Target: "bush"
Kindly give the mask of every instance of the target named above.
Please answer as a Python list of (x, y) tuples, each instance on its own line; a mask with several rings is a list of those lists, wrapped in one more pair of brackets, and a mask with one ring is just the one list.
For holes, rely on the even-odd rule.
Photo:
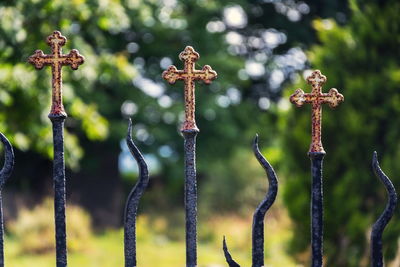
[[(16, 220), (12, 221), (7, 224), (8, 233), (20, 243), (20, 254), (40, 254), (55, 250), (55, 237), (54, 212), (53, 199), (47, 198), (40, 204), (30, 210), (25, 208), (20, 211)], [(74, 252), (83, 250), (87, 248), (89, 240), (92, 235), (91, 220), (89, 214), (80, 207), (72, 205), (67, 205), (67, 242), (68, 250)]]

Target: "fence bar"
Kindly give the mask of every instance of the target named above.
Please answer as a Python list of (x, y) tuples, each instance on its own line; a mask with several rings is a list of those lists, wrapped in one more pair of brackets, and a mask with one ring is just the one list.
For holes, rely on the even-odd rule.
[(395, 211), (397, 203), (397, 194), (395, 189), (391, 181), (380, 168), (376, 151), (373, 155), (372, 164), (373, 170), (375, 174), (381, 181), (385, 187), (387, 191), (388, 195), (388, 201), (384, 211), (378, 219), (374, 224), (372, 228), (371, 237), (371, 261), (373, 267), (380, 267), (384, 266), (384, 263), (382, 251), (382, 235), (385, 228), (391, 219)]
[(65, 213), (66, 203), (65, 165), (64, 158), (64, 139), (63, 134), (64, 122), (66, 117), (62, 115), (49, 116), (52, 123), (53, 133), (54, 158), (53, 165), (54, 195), (55, 228), (56, 234), (56, 251), (57, 265), (58, 267), (67, 266), (67, 255), (66, 232), (66, 217)]
[(183, 130), (182, 133), (184, 137), (185, 168), (185, 202), (186, 224), (186, 250), (187, 266), (193, 267), (197, 265), (197, 189), (195, 157), (196, 138), (198, 131), (194, 130)]
[(274, 203), (277, 195), (278, 189), (278, 183), (276, 175), (274, 170), (271, 164), (264, 158), (259, 149), (258, 144), (258, 136), (257, 134), (254, 140), (253, 147), (254, 154), (257, 159), (262, 167), (263, 167), (267, 174), (269, 185), (268, 192), (266, 196), (262, 202), (258, 206), (253, 216), (252, 243), (252, 267), (259, 267), (264, 266), (264, 220), (266, 213)]
[(323, 159), (325, 155), (325, 152), (310, 152), (309, 156), (311, 160), (311, 173), (312, 177), (311, 200), (311, 217), (312, 251), (312, 267), (322, 266), (323, 254), (323, 186), (322, 171)]
[(5, 153), (5, 158), (3, 166), (0, 172), (0, 267), (4, 267), (4, 222), (3, 218), (2, 197), (2, 190), (6, 181), (7, 181), (10, 176), (11, 176), (14, 165), (14, 154), (12, 146), (9, 141), (5, 136), (4, 134), (0, 133), (0, 139), (3, 144)]
[(52, 104), (50, 114), (48, 116), (52, 123), (53, 129), (53, 135), (54, 157), (53, 164), (54, 198), (56, 253), (56, 261), (57, 267), (63, 267), (67, 266), (67, 252), (66, 233), (65, 210), (66, 203), (65, 174), (64, 151), (64, 140), (63, 136), (64, 126), (64, 122), (67, 116), (62, 103), (62, 66), (69, 66), (75, 71), (84, 61), (84, 57), (80, 55), (78, 51), (74, 49), (67, 54), (62, 54), (62, 46), (64, 46), (67, 40), (59, 31), (54, 31), (52, 35), (48, 36), (46, 42), (51, 48), (52, 53), (48, 55), (43, 53), (41, 50), (36, 50), (34, 54), (28, 58), (28, 62), (34, 65), (36, 69), (41, 69), (45, 66), (51, 66), (52, 74)]
[(185, 167), (185, 198), (186, 226), (186, 267), (197, 267), (197, 187), (196, 176), (195, 151), (196, 137), (199, 131), (195, 121), (195, 81), (200, 80), (209, 85), (218, 75), (210, 66), (206, 65), (200, 70), (195, 70), (195, 64), (200, 56), (191, 46), (187, 46), (179, 55), (180, 60), (184, 62), (184, 70), (179, 70), (174, 66), (169, 66), (167, 70), (163, 72), (162, 77), (172, 85), (178, 80), (184, 80), (185, 106), (185, 120), (181, 129), (184, 139)]
[[(260, 267), (264, 266), (264, 219), (267, 212), (275, 201), (277, 195), (278, 189), (278, 182), (276, 174), (272, 166), (265, 158), (261, 153), (258, 146), (258, 135), (256, 135), (253, 144), (253, 151), (255, 156), (261, 165), (264, 169), (267, 175), (269, 186), (267, 193), (265, 197), (260, 203), (256, 209), (253, 215), (252, 236), (252, 267)], [(238, 263), (234, 261), (228, 250), (226, 243), (225, 236), (223, 242), (223, 248), (225, 257), (227, 262), (230, 267), (241, 267)]]
[(132, 123), (129, 118), (129, 122), (128, 133), (126, 139), (126, 141), (132, 155), (135, 159), (137, 163), (139, 170), (139, 179), (130, 193), (127, 200), (125, 208), (124, 223), (124, 239), (125, 267), (133, 267), (137, 266), (136, 253), (136, 222), (138, 205), (141, 198), (144, 192), (147, 187), (149, 180), (149, 174), (147, 165), (142, 155), (139, 150), (134, 143), (131, 136), (132, 128)]
[(322, 104), (328, 104), (332, 109), (344, 101), (344, 97), (334, 88), (329, 90), (329, 93), (322, 93), (322, 86), (327, 80), (326, 76), (322, 75), (319, 70), (315, 70), (307, 79), (307, 83), (312, 86), (312, 93), (305, 93), (302, 89), (298, 89), (290, 97), (290, 101), (298, 107), (300, 107), (307, 103), (308, 104), (312, 104), (312, 140), (308, 154), (311, 160), (312, 185), (311, 202), (311, 218), (312, 224), (311, 228), (312, 244), (312, 267), (321, 267), (323, 263), (323, 199), (322, 166), (323, 158), (325, 154), (321, 139)]

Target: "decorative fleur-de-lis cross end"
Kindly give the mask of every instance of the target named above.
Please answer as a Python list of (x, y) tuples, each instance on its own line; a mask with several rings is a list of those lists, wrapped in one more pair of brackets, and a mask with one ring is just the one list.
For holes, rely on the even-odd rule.
[(169, 66), (167, 70), (163, 72), (162, 77), (169, 82), (167, 83), (174, 84), (178, 80), (184, 80), (185, 108), (185, 120), (181, 129), (181, 131), (199, 131), (195, 121), (195, 80), (202, 80), (204, 83), (209, 84), (215, 79), (217, 78), (217, 74), (209, 65), (205, 65), (201, 70), (195, 70), (195, 63), (200, 57), (198, 53), (191, 46), (187, 46), (179, 55), (179, 59), (184, 62), (184, 70), (179, 70), (174, 66)]
[(290, 96), (290, 102), (294, 104), (298, 107), (302, 106), (306, 103), (312, 104), (312, 141), (309, 152), (320, 152), (325, 153), (322, 145), (321, 136), (322, 104), (328, 104), (332, 108), (337, 106), (344, 101), (344, 96), (338, 92), (335, 88), (330, 89), (328, 93), (322, 93), (322, 86), (327, 80), (326, 76), (322, 75), (319, 70), (315, 70), (307, 79), (308, 84), (312, 86), (312, 93), (306, 93), (301, 89), (296, 89), (295, 93)]
[(68, 39), (58, 31), (54, 31), (52, 35), (48, 36), (46, 42), (51, 47), (52, 53), (51, 55), (44, 54), (42, 50), (36, 50), (34, 54), (28, 58), (28, 62), (34, 65), (36, 69), (41, 69), (45, 66), (51, 66), (52, 70), (52, 105), (49, 117), (66, 116), (62, 101), (62, 74), (61, 67), (69, 65), (74, 70), (78, 69), (79, 65), (84, 64), (84, 57), (79, 54), (78, 50), (74, 49), (67, 54), (62, 54), (62, 45), (63, 47)]

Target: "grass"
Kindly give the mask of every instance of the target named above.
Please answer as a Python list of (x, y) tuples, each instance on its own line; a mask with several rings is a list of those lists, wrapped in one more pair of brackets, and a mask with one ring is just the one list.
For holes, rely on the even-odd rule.
[[(225, 234), (233, 258), (243, 266), (251, 266), (251, 218), (244, 219), (234, 216), (221, 216), (199, 222), (199, 234), (198, 259), (199, 267), (206, 267), (227, 266), (222, 251), (222, 238)], [(184, 235), (182, 226), (173, 225), (162, 217), (151, 217), (144, 215), (139, 217), (137, 229), (137, 244), (138, 266), (142, 267), (167, 266), (185, 266), (185, 245), (182, 240)], [(68, 266), (103, 267), (124, 266), (123, 253), (123, 230), (109, 230), (95, 235), (90, 238), (83, 251), (70, 253), (68, 257)], [(297, 266), (285, 252), (287, 243), (293, 234), (289, 219), (282, 209), (276, 209), (267, 216), (265, 233), (266, 237), (266, 266), (278, 266), (293, 267)], [(44, 254), (28, 254), (20, 252), (20, 244), (11, 237), (7, 236), (5, 246), (6, 264), (10, 266), (23, 267), (39, 266), (44, 267), (55, 266), (54, 250)]]

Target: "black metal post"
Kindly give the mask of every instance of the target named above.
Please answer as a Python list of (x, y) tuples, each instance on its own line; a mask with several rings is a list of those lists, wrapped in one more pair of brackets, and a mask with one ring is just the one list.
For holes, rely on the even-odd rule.
[(323, 264), (323, 186), (322, 171), (323, 159), (325, 155), (325, 152), (309, 152), (308, 154), (311, 160), (312, 187), (311, 198), (311, 224), (312, 246), (312, 267), (321, 267)]
[[(253, 151), (255, 156), (260, 164), (264, 169), (267, 175), (269, 186), (267, 193), (263, 200), (261, 201), (253, 215), (252, 236), (252, 267), (264, 267), (264, 219), (267, 212), (275, 201), (277, 195), (278, 189), (278, 182), (276, 174), (272, 166), (261, 153), (258, 146), (258, 135), (256, 135), (253, 144)], [(224, 236), (223, 243), (223, 249), (226, 261), (230, 267), (241, 267), (236, 261), (234, 261), (227, 247), (225, 238)]]
[(8, 139), (1, 133), (0, 134), (0, 139), (3, 144), (5, 152), (5, 159), (4, 164), (0, 172), (0, 267), (4, 267), (4, 223), (3, 218), (2, 197), (2, 190), (5, 183), (11, 175), (14, 165), (14, 154), (13, 149)]
[(56, 267), (67, 267), (67, 254), (66, 231), (66, 217), (65, 213), (66, 205), (66, 196), (65, 173), (64, 150), (64, 141), (63, 132), (66, 115), (58, 114), (50, 114), (49, 117), (52, 123), (53, 133), (54, 158), (53, 163), (54, 198), (55, 226), (56, 248)]
[(264, 220), (266, 213), (275, 201), (277, 195), (278, 189), (278, 181), (274, 170), (271, 164), (264, 158), (259, 149), (258, 144), (258, 135), (256, 135), (253, 145), (253, 151), (255, 156), (267, 174), (269, 186), (267, 194), (263, 200), (258, 206), (253, 216), (252, 239), (252, 267), (260, 267), (264, 266)]
[(138, 165), (139, 169), (139, 179), (130, 193), (127, 200), (125, 208), (124, 225), (124, 239), (125, 267), (136, 267), (137, 263), (136, 258), (136, 223), (137, 211), (140, 199), (144, 192), (147, 187), (149, 180), (149, 174), (147, 165), (142, 155), (139, 150), (134, 143), (132, 139), (131, 134), (132, 124), (130, 119), (129, 122), (128, 132), (127, 136), (126, 141), (131, 153), (134, 157)]
[(385, 228), (391, 219), (395, 211), (397, 203), (397, 194), (395, 188), (390, 180), (384, 173), (381, 169), (377, 158), (377, 154), (375, 151), (373, 155), (372, 166), (375, 174), (381, 181), (385, 187), (387, 191), (388, 195), (388, 201), (384, 211), (376, 222), (374, 223), (371, 234), (371, 261), (373, 267), (380, 267), (384, 266), (384, 263), (382, 251), (382, 235)]
[(185, 201), (186, 223), (186, 267), (197, 267), (197, 191), (196, 170), (195, 157), (196, 137), (199, 131), (195, 129), (189, 130), (181, 130), (184, 138), (185, 167)]

